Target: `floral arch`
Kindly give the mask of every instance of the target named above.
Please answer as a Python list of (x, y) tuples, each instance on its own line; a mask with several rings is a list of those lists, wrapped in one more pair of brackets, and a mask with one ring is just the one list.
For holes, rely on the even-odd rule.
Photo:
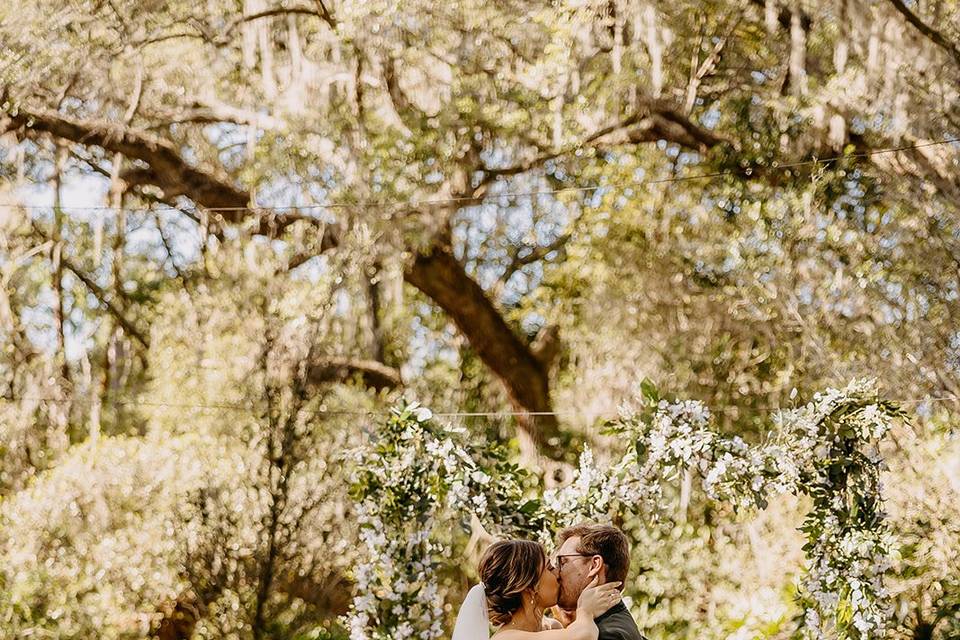
[(804, 406), (775, 414), (767, 442), (751, 446), (738, 437), (725, 437), (712, 428), (710, 411), (698, 401), (671, 401), (660, 397), (653, 385), (645, 381), (631, 406), (625, 406), (610, 431), (624, 440), (625, 454), (606, 470), (595, 467), (590, 450), (584, 450), (572, 482), (533, 498), (537, 478), (508, 461), (505, 451), (476, 442), (465, 431), (439, 422), (426, 407), (408, 403), (395, 408), (370, 443), (352, 453), (352, 488), (361, 529), (362, 560), (354, 569), (357, 590), (347, 620), (352, 640), (436, 639), (443, 636), (443, 598), (437, 581), (450, 554), (450, 532), (476, 518), (493, 534), (549, 539), (555, 528), (579, 519), (610, 520), (612, 515), (629, 513), (657, 517), (664, 484), (689, 469), (697, 473), (708, 496), (741, 509), (764, 509), (770, 497), (786, 493), (809, 495), (812, 505), (801, 528), (806, 536), (806, 570), (802, 585), (807, 637), (864, 640), (881, 637), (890, 611), (883, 580), (896, 547), (882, 512), (879, 444), (901, 413), (895, 405), (882, 399), (872, 381), (854, 381), (842, 390), (826, 389)]

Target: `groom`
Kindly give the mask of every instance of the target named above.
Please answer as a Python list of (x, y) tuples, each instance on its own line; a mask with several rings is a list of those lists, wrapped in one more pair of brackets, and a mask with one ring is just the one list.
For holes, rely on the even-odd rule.
[[(618, 581), (625, 584), (630, 562), (629, 553), (629, 543), (624, 533), (615, 527), (588, 523), (582, 523), (560, 530), (557, 539), (557, 549), (553, 561), (558, 577), (560, 588), (558, 603), (555, 612), (557, 619), (563, 626), (567, 626), (575, 619), (576, 605), (581, 592), (588, 586), (595, 576), (599, 576), (599, 583)], [(626, 606), (621, 602), (594, 620), (599, 628), (599, 640), (645, 640)]]

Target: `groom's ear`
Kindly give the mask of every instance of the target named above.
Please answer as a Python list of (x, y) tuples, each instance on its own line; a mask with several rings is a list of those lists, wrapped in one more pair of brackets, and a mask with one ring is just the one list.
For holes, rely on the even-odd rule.
[(598, 555), (591, 556), (590, 567), (588, 571), (588, 576), (592, 578), (594, 576), (600, 574), (604, 566), (604, 563), (602, 557)]

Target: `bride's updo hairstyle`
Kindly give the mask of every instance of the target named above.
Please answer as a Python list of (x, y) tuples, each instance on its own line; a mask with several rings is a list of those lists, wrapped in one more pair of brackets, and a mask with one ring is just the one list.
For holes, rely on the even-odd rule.
[(526, 589), (535, 588), (546, 565), (546, 555), (543, 548), (539, 543), (525, 540), (504, 540), (492, 544), (484, 553), (479, 564), (479, 576), (484, 586), (489, 618), (494, 625), (501, 625), (509, 621), (514, 613), (523, 606), (523, 593)]

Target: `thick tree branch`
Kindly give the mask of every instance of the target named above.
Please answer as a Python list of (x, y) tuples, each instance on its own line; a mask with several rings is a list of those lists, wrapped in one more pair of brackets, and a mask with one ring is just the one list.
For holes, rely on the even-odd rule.
[(546, 245), (526, 246), (519, 248), (512, 257), (510, 262), (499, 279), (500, 282), (506, 282), (519, 270), (523, 267), (543, 259), (552, 252), (560, 250), (567, 244), (571, 237), (570, 233), (564, 233)]
[(208, 39), (203, 33), (195, 32), (179, 31), (181, 32), (174, 32), (134, 41), (133, 46), (138, 49), (149, 45), (162, 43), (170, 40), (181, 39), (191, 39), (204, 40)]
[(321, 16), (334, 31), (337, 27), (337, 21), (328, 8), (323, 0), (314, 0), (318, 7)]
[(694, 123), (677, 111), (671, 109), (653, 113), (639, 119), (629, 127), (610, 133), (606, 138), (597, 140), (595, 146), (602, 148), (617, 146), (628, 143), (635, 144), (665, 140), (702, 153), (722, 144), (733, 144), (728, 139)]
[[(953, 155), (945, 152), (949, 152), (949, 147), (930, 144), (931, 141), (919, 139), (908, 135), (902, 136), (900, 140), (885, 139), (875, 140), (870, 145), (862, 135), (850, 134), (847, 141), (854, 146), (854, 154), (863, 154), (867, 161), (882, 170), (901, 175), (908, 180), (921, 180), (933, 184), (941, 195), (955, 202), (960, 202), (960, 179), (953, 167)], [(878, 147), (889, 149), (900, 149), (895, 152), (887, 153), (871, 154), (872, 150)]]
[(303, 15), (321, 18), (325, 22), (332, 28), (336, 29), (336, 23), (330, 13), (321, 1), (319, 11), (308, 7), (292, 7), (288, 8), (280, 7), (270, 9), (247, 15), (241, 16), (232, 21), (218, 36), (221, 39), (227, 39), (240, 25), (250, 22), (266, 18), (284, 15)]
[(333, 358), (327, 357), (309, 367), (308, 378), (312, 384), (318, 384), (334, 382), (346, 382), (357, 376), (365, 385), (376, 390), (393, 389), (402, 386), (402, 381), (399, 371), (374, 360), (365, 360), (345, 358)]
[(549, 370), (552, 366), (560, 352), (561, 343), (559, 327), (556, 325), (549, 325), (542, 328), (531, 345), (531, 350), (534, 356)]
[(84, 145), (94, 145), (115, 153), (120, 153), (129, 158), (140, 160), (150, 165), (153, 183), (165, 190), (169, 189), (180, 194), (189, 193), (194, 201), (207, 208), (242, 208), (241, 212), (225, 212), (224, 219), (229, 222), (235, 222), (248, 215), (248, 195), (230, 184), (226, 177), (190, 166), (170, 142), (145, 132), (104, 121), (77, 120), (46, 110), (21, 107), (15, 115), (10, 116), (13, 123), (29, 130), (41, 131)]
[(282, 119), (247, 109), (209, 100), (196, 99), (178, 111), (151, 110), (143, 115), (154, 121), (159, 122), (161, 127), (177, 124), (188, 123), (205, 124), (230, 123), (255, 127), (266, 130), (281, 130), (285, 128), (285, 123)]
[[(405, 272), (406, 280), (428, 296), (449, 315), (483, 361), (503, 382), (516, 409), (536, 414), (552, 412), (549, 389), (548, 367), (535, 356), (531, 348), (513, 331), (477, 282), (470, 277), (447, 246), (435, 246), (427, 252), (419, 254)], [(555, 415), (530, 415), (521, 417), (520, 424), (541, 447), (548, 447), (552, 438), (558, 435), (558, 422)]]
[(193, 21), (196, 31), (178, 31), (152, 36), (135, 41), (133, 46), (140, 47), (179, 38), (199, 39), (220, 46), (228, 44), (230, 38), (238, 28), (244, 24), (266, 18), (287, 15), (302, 15), (321, 18), (331, 29), (336, 29), (337, 23), (334, 17), (321, 0), (314, 0), (318, 6), (316, 10), (308, 7), (278, 7), (246, 15), (242, 15), (231, 20), (223, 29), (218, 31), (208, 25), (197, 20)]
[(572, 145), (539, 155), (527, 161), (502, 168), (484, 168), (488, 179), (497, 176), (517, 175), (531, 170), (550, 160), (565, 156), (584, 148), (606, 148), (628, 144), (638, 144), (663, 139), (692, 150), (703, 152), (721, 144), (734, 144), (729, 139), (695, 123), (664, 100), (648, 100), (646, 104), (633, 114), (615, 123), (591, 133)]
[(395, 58), (387, 56), (383, 62), (383, 76), (393, 108), (403, 125), (413, 132), (423, 127), (424, 121), (430, 116), (424, 113), (409, 99), (400, 86)]
[(933, 43), (942, 48), (950, 54), (959, 65), (960, 63), (960, 47), (941, 33), (926, 23), (917, 15), (901, 0), (888, 0), (893, 6), (908, 22)]
[(237, 223), (256, 215), (261, 220), (255, 232), (272, 236), (298, 220), (313, 220), (300, 214), (274, 211), (266, 212), (250, 206), (248, 193), (231, 184), (227, 176), (219, 174), (216, 170), (194, 167), (182, 156), (172, 143), (147, 132), (104, 121), (76, 120), (51, 111), (21, 107), (15, 115), (7, 116), (12, 127), (23, 127), (28, 130), (41, 131), (83, 145), (93, 145), (148, 164), (150, 168), (139, 168), (127, 172), (121, 177), (130, 184), (152, 184), (164, 190), (164, 200), (171, 200), (179, 196), (186, 196), (202, 207), (213, 210), (227, 223)]

